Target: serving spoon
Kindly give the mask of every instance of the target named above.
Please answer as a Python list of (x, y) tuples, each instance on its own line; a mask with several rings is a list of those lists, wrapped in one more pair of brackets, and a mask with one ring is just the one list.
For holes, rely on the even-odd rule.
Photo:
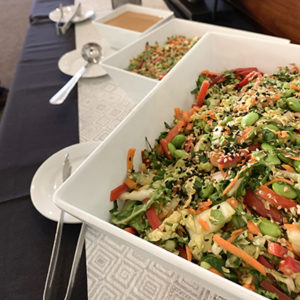
[(88, 43), (82, 46), (81, 55), (86, 62), (87, 63), (76, 72), (76, 73), (62, 88), (49, 100), (50, 104), (57, 105), (62, 104), (66, 99), (69, 94), (78, 81), (85, 72), (90, 65), (93, 64), (97, 64), (100, 62), (102, 55), (102, 49), (100, 45), (96, 43)]

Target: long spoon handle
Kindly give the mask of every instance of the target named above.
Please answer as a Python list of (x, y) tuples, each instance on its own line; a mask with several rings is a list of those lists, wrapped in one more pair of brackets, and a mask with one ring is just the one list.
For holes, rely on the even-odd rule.
[(86, 71), (87, 65), (87, 64), (82, 67), (76, 73), (60, 90), (49, 100), (50, 104), (58, 105), (63, 103), (66, 99), (69, 94), (78, 81), (84, 73)]

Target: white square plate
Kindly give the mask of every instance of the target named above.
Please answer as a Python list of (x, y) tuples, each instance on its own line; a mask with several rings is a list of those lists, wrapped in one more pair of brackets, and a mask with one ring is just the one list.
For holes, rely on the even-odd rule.
[(146, 251), (153, 259), (169, 265), (173, 269), (199, 280), (208, 287), (228, 299), (265, 299), (265, 298), (230, 281), (214, 274), (198, 266), (146, 241), (128, 233), (109, 223), (112, 205), (109, 200), (111, 190), (122, 183), (126, 175), (126, 160), (128, 148), (136, 148), (135, 165), (139, 165), (141, 161), (139, 153), (142, 149), (146, 148), (145, 135), (153, 145), (154, 140), (164, 128), (164, 121), (171, 122), (173, 118), (173, 107), (179, 107), (185, 110), (191, 107), (194, 98), (189, 92), (194, 88), (197, 77), (201, 71), (207, 69), (213, 72), (217, 72), (238, 67), (258, 67), (262, 72), (272, 73), (276, 71), (279, 66), (284, 66), (293, 63), (300, 65), (300, 45), (274, 43), (270, 41), (245, 38), (213, 33), (207, 35), (196, 45), (189, 52), (170, 72), (131, 112), (128, 116), (88, 158), (54, 195), (54, 201), (61, 208), (78, 218), (129, 244), (134, 248)]
[(261, 40), (273, 40), (282, 43), (288, 44), (290, 40), (260, 34), (213, 25), (197, 22), (178, 19), (173, 19), (158, 28), (143, 36), (117, 52), (103, 60), (101, 64), (115, 82), (117, 84), (136, 102), (140, 101), (147, 93), (151, 91), (158, 81), (126, 70), (128, 68), (130, 59), (135, 57), (143, 51), (144, 51), (146, 42), (149, 42), (152, 46), (156, 41), (160, 44), (162, 44), (168, 39), (166, 38), (175, 35), (183, 35), (191, 38), (196, 36), (201, 38), (205, 33), (212, 32), (216, 32), (225, 33), (236, 36), (249, 37)]

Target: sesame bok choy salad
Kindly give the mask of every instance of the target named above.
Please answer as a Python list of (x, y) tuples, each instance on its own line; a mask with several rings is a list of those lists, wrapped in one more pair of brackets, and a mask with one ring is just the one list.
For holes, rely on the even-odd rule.
[(280, 68), (274, 75), (264, 74), (254, 67), (227, 70), (220, 74), (207, 71), (202, 72), (197, 81), (197, 86), (192, 92), (195, 96), (195, 101), (190, 110), (184, 111), (179, 108), (174, 108), (174, 120), (172, 124), (165, 123), (165, 129), (156, 140), (156, 144), (142, 151), (142, 164), (139, 170), (133, 170), (134, 149), (129, 149), (127, 160), (127, 176), (123, 184), (111, 191), (110, 199), (115, 205), (111, 211), (112, 223), (123, 229), (217, 274), (271, 299), (300, 299), (300, 184), (300, 73), (296, 66)]

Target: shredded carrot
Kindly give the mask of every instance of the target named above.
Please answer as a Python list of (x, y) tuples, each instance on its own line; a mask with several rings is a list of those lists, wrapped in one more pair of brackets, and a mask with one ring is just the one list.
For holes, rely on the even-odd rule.
[(300, 225), (294, 224), (285, 224), (283, 225), (286, 230), (300, 230)]
[(288, 136), (286, 131), (278, 131), (274, 133), (280, 138), (286, 138)]
[(187, 127), (186, 125), (186, 130), (188, 131), (192, 130), (193, 126), (193, 123), (189, 122), (191, 123), (188, 123)]
[(247, 128), (243, 131), (241, 136), (239, 136), (237, 142), (240, 144), (242, 144), (247, 138), (252, 129), (254, 129), (254, 126), (251, 126)]
[(250, 284), (243, 284), (243, 287), (248, 289), (252, 291), (256, 290), (255, 289), (255, 286), (253, 282)]
[(247, 227), (248, 229), (251, 233), (256, 235), (260, 233), (260, 231), (258, 227), (253, 221), (249, 220), (247, 223)]
[(222, 277), (224, 277), (224, 275), (214, 268), (212, 267), (211, 266), (208, 270)]
[(284, 182), (290, 185), (294, 185), (295, 184), (291, 181), (287, 179), (278, 177), (279, 178), (275, 178), (268, 182), (263, 185), (267, 186), (273, 184), (275, 182)]
[(189, 123), (191, 120), (189, 116), (187, 111), (183, 111), (183, 120), (187, 123)]
[(124, 230), (132, 234), (136, 234), (136, 230), (132, 227), (127, 227), (125, 228), (124, 229)]
[(267, 97), (267, 100), (272, 101), (276, 101), (280, 99), (282, 97), (278, 94), (276, 94), (270, 97)]
[(200, 218), (198, 218), (198, 222), (202, 227), (204, 231), (209, 231), (210, 227), (208, 223), (206, 223), (208, 222)]
[(220, 164), (218, 164), (218, 168), (220, 171), (224, 179), (225, 177), (226, 179), (226, 175), (227, 175), (225, 171), (224, 170), (224, 166)]
[(293, 247), (291, 243), (287, 240), (286, 241), (286, 248), (293, 253), (298, 256), (299, 254), (300, 253), (296, 251)]
[(232, 232), (230, 237), (227, 241), (231, 243), (234, 241), (237, 236), (245, 230), (245, 229), (240, 228), (240, 229), (235, 230)]
[(185, 245), (185, 247), (187, 258), (188, 261), (192, 261), (192, 254), (190, 249), (188, 245)]
[(232, 180), (229, 184), (225, 189), (222, 194), (223, 196), (227, 194), (233, 187), (238, 180), (238, 175), (233, 179)]
[(177, 108), (174, 109), (174, 115), (175, 119), (180, 120), (181, 118), (181, 109), (177, 107)]
[(295, 91), (300, 91), (300, 86), (298, 86), (291, 84), (290, 87), (292, 89), (297, 90)]
[(254, 238), (252, 233), (248, 231), (248, 236), (247, 234), (248, 239), (252, 241)]
[(136, 187), (137, 183), (131, 179), (130, 178), (126, 178), (124, 182), (127, 186), (129, 189), (134, 189)]
[(182, 132), (185, 126), (185, 122), (180, 120), (180, 122), (179, 120), (177, 124), (178, 128), (178, 132)]
[(132, 148), (128, 150), (127, 161), (127, 173), (131, 173), (133, 169), (133, 160), (135, 153), (136, 149), (134, 148)]
[(290, 172), (295, 172), (295, 169), (289, 165), (286, 164), (282, 164), (282, 167), (286, 170)]
[(193, 215), (197, 214), (196, 213), (195, 209), (194, 209), (190, 207), (188, 210), (188, 213)]
[(206, 210), (210, 208), (209, 207), (212, 205), (212, 201), (208, 200), (210, 201), (207, 201), (199, 203), (198, 207), (197, 208), (196, 213), (197, 215)]
[(238, 206), (238, 200), (237, 202), (236, 198), (232, 197), (229, 198), (225, 201), (228, 202), (232, 207), (236, 209)]
[(201, 72), (201, 75), (206, 75), (208, 77), (215, 77), (219, 75), (220, 74), (213, 72), (208, 71), (210, 70), (205, 70)]
[(295, 160), (300, 161), (300, 157), (296, 156), (288, 155), (286, 155), (287, 157), (292, 159)]
[(215, 234), (213, 238), (214, 242), (215, 242), (220, 246), (231, 253), (245, 261), (248, 264), (261, 273), (265, 276), (266, 276), (266, 270), (264, 266), (251, 256), (241, 249), (233, 245), (229, 242), (225, 240), (221, 237)]

